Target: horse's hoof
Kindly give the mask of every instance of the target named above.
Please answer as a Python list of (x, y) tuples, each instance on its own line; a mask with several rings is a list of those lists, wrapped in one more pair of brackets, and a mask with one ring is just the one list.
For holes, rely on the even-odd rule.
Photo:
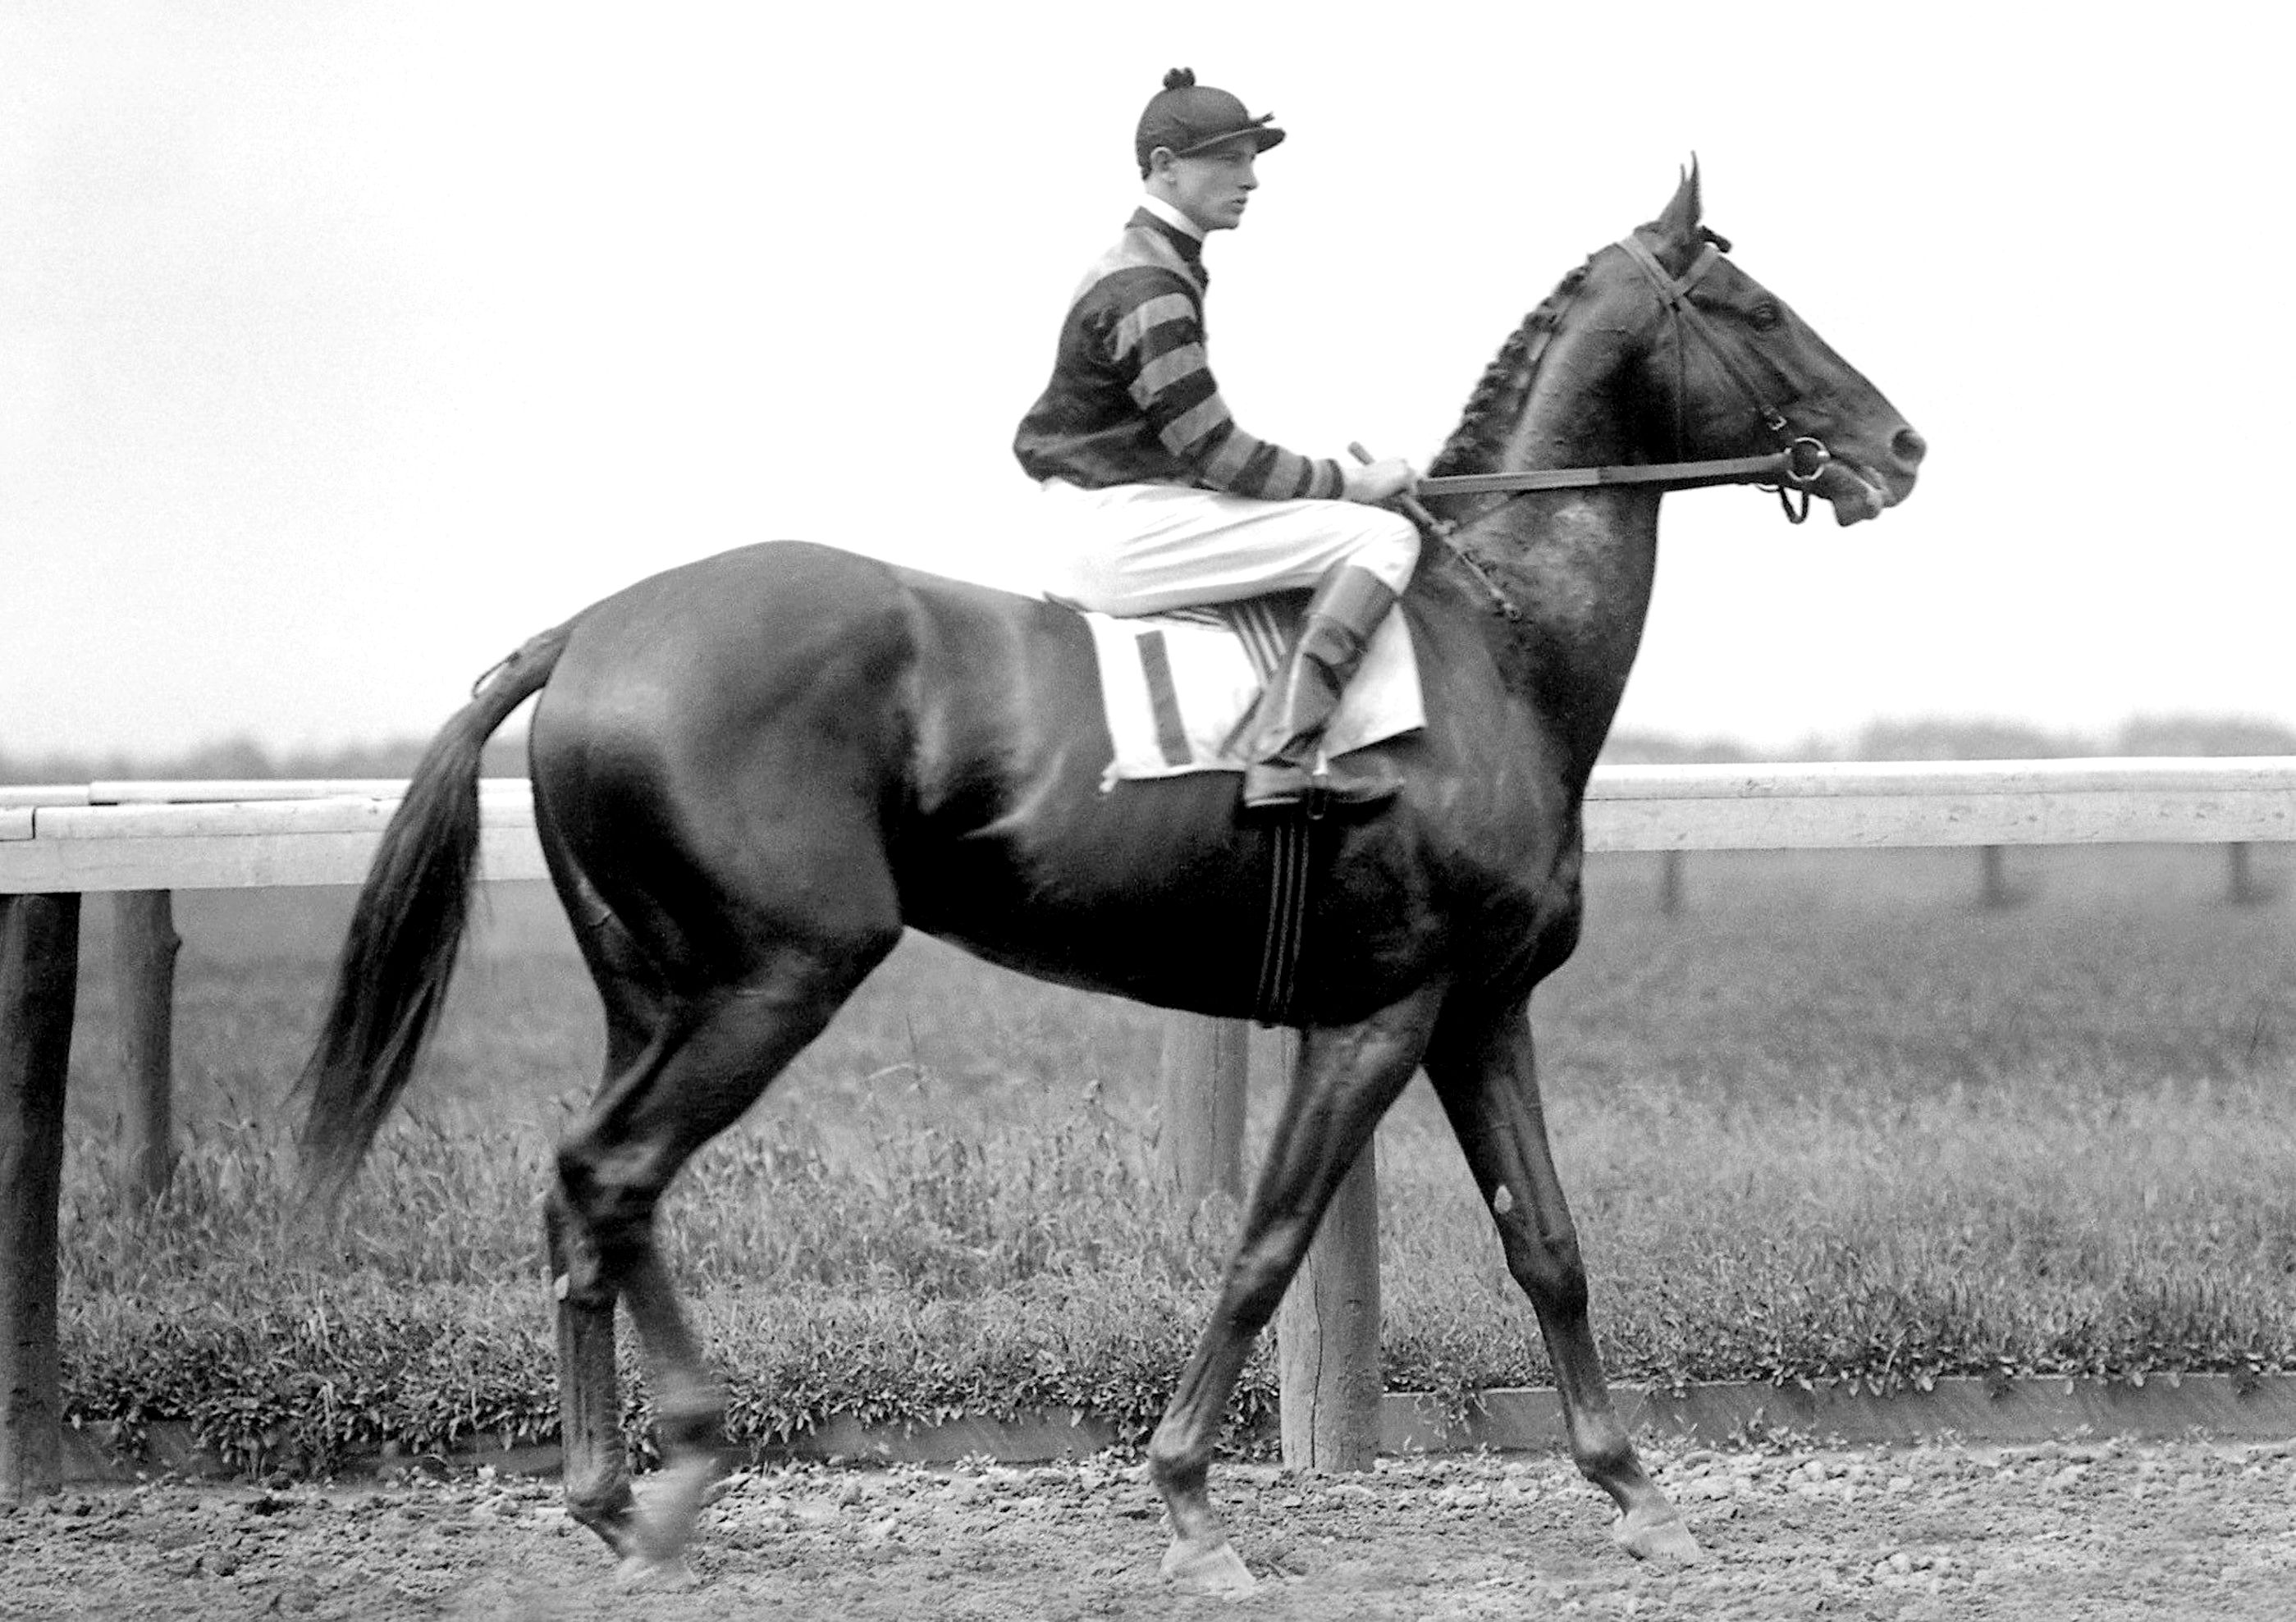
[(1224, 1540), (1213, 1547), (1193, 1546), (1176, 1541), (1166, 1552), (1160, 1566), (1161, 1577), (1182, 1593), (1240, 1597), (1251, 1593), (1258, 1585), (1231, 1545)]
[(617, 1571), (617, 1584), (623, 1591), (636, 1593), (665, 1593), (688, 1591), (699, 1585), (699, 1577), (683, 1557), (675, 1556), (664, 1559), (632, 1554), (622, 1561)]
[(1669, 1505), (1651, 1514), (1631, 1513), (1621, 1520), (1613, 1535), (1618, 1544), (1635, 1558), (1667, 1565), (1686, 1565), (1697, 1563), (1704, 1558), (1701, 1548), (1679, 1512)]
[(572, 1520), (597, 1536), (616, 1556), (629, 1556), (636, 1547), (636, 1539), (634, 1528), (635, 1504), (626, 1485), (617, 1495), (604, 1495), (594, 1498), (569, 1496), (566, 1510)]

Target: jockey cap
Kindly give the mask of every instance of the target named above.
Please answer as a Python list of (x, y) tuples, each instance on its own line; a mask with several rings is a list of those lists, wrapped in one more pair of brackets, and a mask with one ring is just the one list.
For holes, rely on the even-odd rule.
[(1144, 178), (1149, 173), (1151, 154), (1160, 146), (1185, 158), (1240, 135), (1250, 136), (1262, 152), (1284, 140), (1286, 132), (1271, 125), (1273, 113), (1253, 118), (1238, 97), (1224, 90), (1197, 85), (1192, 69), (1177, 68), (1165, 75), (1164, 88), (1148, 101), (1136, 131), (1136, 155)]

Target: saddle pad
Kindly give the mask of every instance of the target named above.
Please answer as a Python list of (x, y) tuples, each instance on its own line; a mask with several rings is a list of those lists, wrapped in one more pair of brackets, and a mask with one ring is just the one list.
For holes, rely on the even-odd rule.
[[(1224, 748), (1279, 660), (1299, 621), (1302, 596), (1295, 594), (1277, 606), (1266, 599), (1135, 618), (1084, 612), (1095, 643), (1113, 758), (1103, 778), (1103, 792), (1119, 781), (1159, 778), (1206, 771), (1242, 771), (1246, 762)], [(1324, 758), (1343, 754), (1422, 727), (1425, 723), (1415, 653), (1405, 616), (1390, 612), (1376, 632), (1325, 736)]]

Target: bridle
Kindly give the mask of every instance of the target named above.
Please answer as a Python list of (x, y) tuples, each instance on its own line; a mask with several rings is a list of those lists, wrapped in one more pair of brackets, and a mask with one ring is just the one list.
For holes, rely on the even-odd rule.
[[(1674, 490), (1748, 482), (1775, 493), (1790, 523), (1801, 524), (1808, 516), (1812, 489), (1832, 461), (1830, 450), (1815, 436), (1793, 434), (1789, 422), (1688, 294), (1723, 257), (1719, 246), (1710, 241), (1682, 277), (1672, 275), (1639, 239), (1630, 234), (1618, 244), (1653, 287), (1673, 322), (1678, 379), (1675, 394), (1675, 442), (1678, 456), (1685, 440), (1688, 332), (1698, 335), (1780, 446), (1763, 455), (1699, 461), (1426, 477), (1417, 482), (1418, 496), (1446, 496), (1504, 492), (1509, 499), (1534, 491), (1640, 485)], [(1457, 521), (1436, 519), (1415, 502), (1406, 502), (1404, 510), (1452, 548), (1493, 597), (1495, 608), (1512, 620), (1522, 618), (1482, 563), (1455, 539)], [(1476, 516), (1487, 520), (1505, 501)]]
[[(1831, 456), (1822, 441), (1811, 436), (1792, 436), (1786, 415), (1769, 401), (1740, 357), (1725, 344), (1709, 319), (1689, 298), (1690, 291), (1723, 258), (1718, 245), (1710, 240), (1682, 277), (1674, 277), (1638, 238), (1631, 234), (1618, 243), (1649, 281), (1671, 315), (1675, 324), (1677, 376), (1675, 396), (1675, 438), (1678, 455), (1685, 438), (1684, 418), (1687, 365), (1685, 330), (1698, 335), (1782, 447), (1784, 479), (1774, 487), (1790, 521), (1799, 525), (1808, 518), (1811, 487), (1822, 474)], [(1793, 506), (1786, 481), (1796, 487), (1801, 498), (1799, 511)], [(1793, 454), (1806, 448), (1808, 473)]]

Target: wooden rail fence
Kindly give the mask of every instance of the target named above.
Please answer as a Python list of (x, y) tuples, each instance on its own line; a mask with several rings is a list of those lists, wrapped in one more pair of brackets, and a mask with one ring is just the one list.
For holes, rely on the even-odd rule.
[[(123, 1007), (120, 1063), (133, 1100), (120, 1168), (130, 1189), (163, 1189), (172, 1153), (168, 1071), (176, 890), (359, 883), (404, 785), (386, 779), (316, 782), (148, 782), (0, 788), (0, 1498), (52, 1490), (59, 1480), (55, 1252), (67, 1065), (74, 1015), (82, 896), (113, 896)], [(2296, 758), (1970, 763), (1616, 766), (1596, 772), (1585, 807), (1590, 851), (1685, 851), (2160, 842), (2218, 844), (2234, 849), (2235, 887), (2256, 890), (2247, 847), (2296, 839)], [(1376, 1166), (1370, 1154), (1349, 1175), (1279, 1320), (1286, 1459), (1311, 1468), (1362, 1468), (1375, 1447), (1379, 1409)], [(1242, 1192), (1243, 1092), (1252, 1043), (1242, 1028), (1175, 1016), (1161, 1075), (1167, 1156), (1184, 1191)], [(525, 781), (491, 778), (482, 784), (481, 878), (495, 881), (545, 877)], [(1679, 903), (1678, 864), (1666, 889)]]

